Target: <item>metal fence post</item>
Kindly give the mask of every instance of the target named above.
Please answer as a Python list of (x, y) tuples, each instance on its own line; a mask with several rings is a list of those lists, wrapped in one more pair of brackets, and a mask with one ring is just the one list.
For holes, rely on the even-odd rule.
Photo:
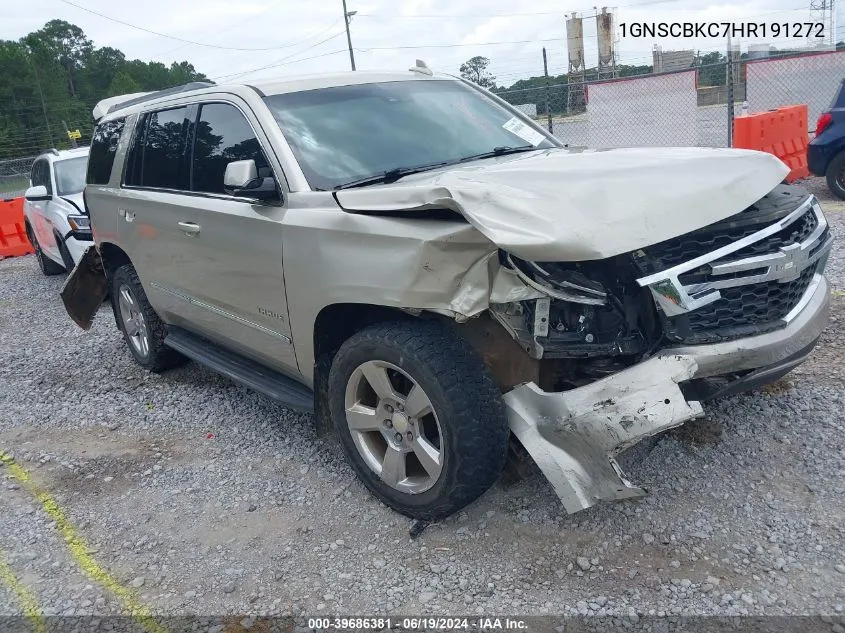
[(733, 53), (730, 34), (728, 34), (727, 43), (726, 77), (727, 109), (727, 147), (732, 147), (734, 112), (734, 89), (733, 66)]
[(543, 58), (545, 85), (545, 104), (548, 123), (548, 129), (549, 133), (553, 133), (553, 126), (551, 109), (550, 104), (550, 90), (548, 69), (546, 48), (544, 46), (542, 50)]

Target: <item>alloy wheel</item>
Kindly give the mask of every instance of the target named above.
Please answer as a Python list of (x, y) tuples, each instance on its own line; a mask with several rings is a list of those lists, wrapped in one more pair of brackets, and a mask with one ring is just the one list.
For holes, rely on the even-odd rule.
[(119, 288), (118, 295), (118, 301), (121, 318), (123, 322), (125, 331), (130, 343), (141, 356), (147, 356), (149, 352), (149, 336), (146, 323), (138, 302), (129, 286), (125, 284)]
[(361, 457), (370, 469), (392, 488), (408, 494), (419, 494), (431, 488), (438, 480), (443, 468), (444, 447), (441, 427), (430, 399), (418, 382), (406, 372), (391, 363), (375, 360), (366, 362), (357, 367), (348, 380), (344, 400), (344, 405), (347, 424), (354, 443)]

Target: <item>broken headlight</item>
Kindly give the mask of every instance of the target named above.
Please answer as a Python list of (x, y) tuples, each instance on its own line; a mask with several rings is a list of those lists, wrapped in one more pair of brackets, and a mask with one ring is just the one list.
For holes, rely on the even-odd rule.
[(500, 251), (500, 264), (518, 276), (523, 283), (545, 295), (540, 298), (491, 307), (491, 313), (533, 358), (590, 358), (635, 355), (645, 350), (652, 328), (649, 321), (653, 303), (647, 293), (637, 286), (629, 258), (622, 256), (605, 260), (584, 262), (534, 262)]
[(577, 264), (563, 263), (539, 263), (520, 259), (505, 252), (503, 256), (505, 265), (512, 269), (525, 284), (553, 298), (565, 301), (590, 305), (605, 305), (607, 301), (607, 292), (601, 283), (590, 279), (577, 269)]

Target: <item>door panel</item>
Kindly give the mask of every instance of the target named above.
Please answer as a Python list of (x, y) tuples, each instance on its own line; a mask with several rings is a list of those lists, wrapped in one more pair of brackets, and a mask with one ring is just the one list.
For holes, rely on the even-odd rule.
[[(29, 203), (32, 216), (31, 221), (32, 227), (42, 251), (52, 259), (62, 261), (49, 216), (49, 205), (54, 204), (52, 200), (45, 201), (34, 201)], [(36, 161), (33, 165), (31, 181), (33, 186), (43, 185), (50, 195), (54, 195), (55, 191), (49, 161), (43, 158)]]
[(282, 266), (282, 220), (285, 210), (278, 204), (266, 204), (231, 197), (223, 188), (223, 178), (227, 163), (240, 160), (254, 160), (260, 178), (273, 178), (274, 174), (256, 133), (259, 126), (247, 119), (243, 110), (231, 103), (211, 102), (199, 105), (190, 160), (191, 189), (202, 209), (199, 218), (182, 218), (185, 241), (202, 265), (192, 271), (191, 286), (195, 298), (217, 317), (218, 328), (224, 339), (244, 353), (278, 367), (295, 368), (295, 359), (291, 345)]
[[(170, 207), (174, 213), (180, 213), (170, 229), (179, 245), (172, 248), (180, 254), (171, 268), (177, 275), (168, 276), (163, 272), (158, 275), (174, 287), (179, 288), (192, 300), (192, 320), (211, 338), (240, 352), (282, 369), (295, 367), (286, 303), (282, 266), (282, 219), (286, 210), (279, 207), (195, 195), (193, 204), (200, 204), (203, 209)], [(190, 225), (190, 233), (180, 223)]]
[[(291, 343), (282, 269), (282, 220), (285, 210), (279, 207), (188, 194), (126, 190), (124, 197), (124, 217), (120, 219), (121, 240), (133, 256), (133, 261), (152, 305), (166, 322), (180, 325), (232, 349), (283, 370), (296, 367)], [(199, 228), (198, 232), (186, 232), (183, 223)]]
[(156, 288), (168, 287), (167, 278), (177, 276), (171, 269), (180, 254), (176, 249), (181, 245), (171, 228), (175, 218), (173, 204), (179, 212), (182, 206), (180, 190), (188, 189), (186, 158), (187, 136), (190, 127), (189, 120), (192, 109), (184, 106), (141, 115), (135, 127), (126, 160), (123, 192), (118, 202), (118, 238), (130, 257), (153, 307), (169, 323), (191, 318), (190, 304)]

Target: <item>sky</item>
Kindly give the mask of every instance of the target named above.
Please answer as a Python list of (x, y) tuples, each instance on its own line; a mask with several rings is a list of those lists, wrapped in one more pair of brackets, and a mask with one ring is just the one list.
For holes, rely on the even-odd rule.
[[(215, 81), (244, 81), (350, 69), (350, 65), (341, 0), (115, 0), (0, 0), (0, 39), (18, 39), (52, 19), (62, 19), (80, 26), (96, 46), (111, 46), (122, 50), (128, 57), (165, 62), (186, 60)], [(357, 69), (407, 69), (418, 57), (439, 72), (457, 73), (461, 63), (478, 54), (489, 58), (498, 85), (508, 86), (518, 79), (543, 74), (542, 47), (547, 49), (550, 75), (567, 71), (566, 15), (574, 11), (584, 18), (584, 38), (587, 66), (595, 64), (597, 43), (594, 16), (597, 7), (577, 4), (588, 0), (535, 0), (523, 4), (502, 0), (347, 0), (347, 10), (358, 12), (351, 18), (351, 35)], [(810, 0), (747, 0), (743, 2), (714, 2), (707, 0), (620, 0), (614, 7), (617, 37), (620, 23), (656, 22), (748, 20), (772, 22), (808, 21)], [(689, 40), (620, 37), (617, 42), (617, 62), (623, 64), (651, 64), (651, 50), (656, 43), (665, 49), (726, 50), (724, 38)], [(778, 47), (805, 45), (807, 40), (765, 39)], [(837, 17), (837, 40), (845, 39), (845, 22)], [(742, 40), (743, 51), (751, 41)]]

